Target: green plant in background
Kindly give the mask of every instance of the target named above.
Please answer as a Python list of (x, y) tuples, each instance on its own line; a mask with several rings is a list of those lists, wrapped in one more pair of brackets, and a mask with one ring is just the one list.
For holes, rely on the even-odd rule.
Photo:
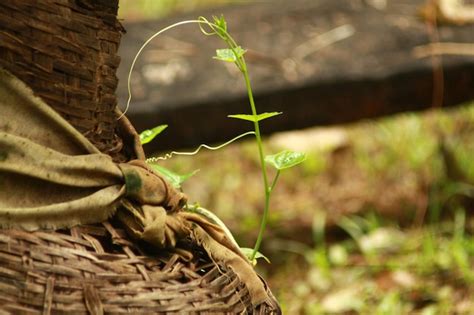
[[(162, 159), (170, 158), (172, 154), (190, 155), (194, 155), (203, 147), (213, 150), (220, 148), (246, 135), (253, 134), (256, 141), (264, 189), (264, 207), (259, 232), (253, 250), (245, 249), (241, 250), (247, 254), (252, 263), (256, 264), (256, 258), (265, 257), (258, 252), (262, 242), (265, 229), (267, 224), (269, 213), (271, 195), (278, 180), (281, 172), (285, 169), (290, 168), (304, 161), (306, 157), (305, 153), (297, 152), (286, 150), (273, 155), (265, 155), (259, 122), (263, 120), (282, 114), (281, 112), (272, 112), (258, 113), (254, 99), (247, 67), (244, 56), (246, 50), (239, 46), (227, 31), (227, 24), (223, 16), (219, 17), (213, 16), (212, 23), (203, 17), (193, 20), (182, 21), (171, 25), (159, 31), (149, 38), (142, 46), (137, 53), (132, 63), (128, 77), (128, 91), (129, 95), (125, 112), (128, 108), (131, 100), (131, 93), (130, 84), (131, 74), (138, 57), (147, 44), (156, 37), (162, 33), (172, 28), (186, 24), (198, 24), (203, 34), (207, 36), (218, 36), (226, 43), (228, 48), (220, 49), (216, 49), (216, 54), (213, 58), (220, 61), (234, 63), (241, 73), (244, 79), (250, 105), (251, 114), (237, 114), (229, 115), (227, 117), (252, 122), (254, 130), (240, 135), (220, 146), (216, 147), (210, 147), (202, 144), (195, 152), (188, 153), (172, 152)], [(154, 164), (161, 158), (152, 158), (147, 160), (157, 171), (169, 179), (174, 185), (179, 187), (182, 182), (187, 178), (193, 175), (194, 173), (183, 176), (177, 175)], [(198, 205), (194, 207), (188, 207), (193, 211), (197, 211), (213, 222), (221, 226), (228, 235), (234, 240), (233, 236), (221, 220), (217, 218), (207, 210), (203, 211)], [(164, 130), (166, 126), (159, 126), (151, 130), (146, 130), (140, 136), (142, 143), (147, 143), (155, 136)], [(272, 180), (270, 182), (267, 170), (267, 166), (272, 166), (276, 171)]]
[(331, 263), (328, 252), (327, 247), (326, 249), (327, 244), (325, 238), (326, 216), (326, 212), (321, 211), (317, 211), (313, 217), (312, 226), (313, 240), (315, 244), (314, 249), (308, 253), (310, 256), (306, 259), (318, 267), (321, 273), (320, 276), (326, 278), (321, 280), (329, 281), (327, 279), (329, 278), (331, 269)]
[(342, 217), (338, 222), (338, 226), (344, 230), (355, 242), (360, 251), (363, 255), (367, 263), (372, 269), (372, 271), (376, 271), (381, 268), (385, 267), (383, 264), (384, 258), (382, 254), (386, 254), (398, 252), (403, 245), (406, 236), (397, 228), (383, 225), (379, 217), (374, 213), (369, 213), (364, 217), (355, 215)]
[[(198, 9), (203, 9), (211, 7), (226, 5), (235, 3), (238, 4), (242, 4), (243, 0), (164, 0), (132, 0), (128, 1), (120, 1), (119, 14), (119, 19), (125, 19), (129, 20), (134, 19), (155, 19), (164, 17), (171, 14), (189, 12)], [(246, 0), (249, 2), (252, 0)]]

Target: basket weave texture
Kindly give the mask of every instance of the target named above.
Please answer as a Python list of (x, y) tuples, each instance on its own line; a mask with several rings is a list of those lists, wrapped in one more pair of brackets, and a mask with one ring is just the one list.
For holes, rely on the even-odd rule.
[(36, 94), (57, 111), (82, 133), (101, 151), (111, 155), (116, 159), (125, 159), (118, 156), (123, 146), (121, 139), (115, 133), (117, 123), (114, 111), (117, 105), (117, 98), (115, 92), (118, 82), (115, 72), (121, 60), (117, 53), (123, 28), (116, 18), (119, 1), (93, 0), (17, 0), (15, 1), (0, 1), (0, 66), (6, 69), (31, 87)]
[(153, 255), (147, 254), (135, 243), (129, 241), (124, 231), (108, 223), (98, 226), (81, 226), (62, 232), (50, 232), (42, 231), (30, 233), (19, 230), (0, 230), (0, 313), (15, 314), (116, 314), (124, 313), (141, 314), (182, 313), (190, 314), (225, 313), (242, 313), (269, 314), (275, 311), (275, 306), (261, 304), (255, 309), (251, 307), (248, 292), (233, 272), (211, 262), (199, 248), (192, 248), (195, 257), (190, 261), (184, 261), (179, 254), (162, 253)]
[[(279, 306), (273, 302), (252, 306), (247, 289), (232, 270), (212, 262), (201, 248), (190, 242), (181, 242), (173, 252), (158, 250), (132, 240), (117, 222), (109, 221), (101, 224), (80, 226), (65, 230), (28, 232), (16, 229), (0, 229), (0, 314), (113, 314), (130, 313), (135, 314), (190, 313), (245, 313), (264, 314), (279, 313)], [(123, 133), (117, 123), (115, 90), (117, 85), (116, 71), (120, 60), (117, 54), (122, 28), (116, 17), (118, 6), (118, 0), (16, 0), (12, 1), (0, 1), (0, 65), (20, 79), (91, 141), (101, 151), (112, 156), (115, 161), (126, 161), (134, 157), (125, 139), (130, 136)]]

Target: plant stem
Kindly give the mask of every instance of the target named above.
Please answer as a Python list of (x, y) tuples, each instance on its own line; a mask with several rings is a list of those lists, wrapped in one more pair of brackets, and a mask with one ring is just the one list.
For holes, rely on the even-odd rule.
[[(217, 35), (226, 42), (236, 57), (235, 64), (242, 73), (244, 77), (250, 104), (253, 116), (257, 118), (257, 112), (254, 100), (247, 68), (244, 57), (239, 55), (236, 50), (238, 46), (234, 40), (226, 30), (226, 29), (214, 23), (207, 21), (204, 17), (203, 19), (199, 18), (198, 20), (189, 20), (176, 23), (162, 29), (153, 35), (141, 46), (134, 59), (130, 68), (127, 81), (128, 93), (128, 98), (125, 110), (119, 119), (125, 114), (129, 107), (132, 98), (131, 91), (131, 75), (138, 57), (146, 46), (156, 37), (162, 33), (172, 28), (185, 24), (196, 23), (200, 25), (207, 25), (213, 30), (209, 32), (201, 28), (201, 31), (206, 35)], [(270, 202), (271, 193), (275, 185), (281, 171), (278, 171), (273, 181), (271, 186), (269, 186), (268, 178), (266, 168), (263, 144), (258, 120), (254, 120), (254, 125), (255, 135), (257, 143), (265, 194), (265, 204), (259, 232), (251, 257), (251, 261), (253, 261), (260, 247), (267, 222)], [(217, 28), (220, 32), (216, 31)], [(200, 146), (197, 151), (201, 148)]]
[(275, 186), (280, 174), (280, 170), (278, 170), (275, 177), (274, 178), (271, 186), (266, 189), (265, 194), (265, 205), (260, 228), (256, 243), (255, 243), (251, 258), (251, 262), (252, 261), (254, 260), (256, 255), (259, 250), (263, 237), (268, 219), (269, 207), (270, 203), (270, 199), (272, 191)]
[[(253, 261), (260, 247), (262, 241), (268, 218), (269, 206), (270, 204), (271, 188), (269, 185), (264, 156), (263, 144), (260, 131), (259, 122), (255, 121), (254, 123), (255, 135), (258, 148), (259, 157), (263, 181), (265, 197), (264, 209), (259, 232), (250, 260)], [(243, 57), (241, 59), (241, 70), (243, 74), (245, 80), (249, 101), (251, 106), (252, 114), (257, 117), (257, 112), (254, 100), (249, 77), (245, 61)]]
[(281, 170), (277, 170), (277, 172), (273, 180), (272, 184), (270, 188), (270, 192), (272, 192), (275, 186), (280, 174)]

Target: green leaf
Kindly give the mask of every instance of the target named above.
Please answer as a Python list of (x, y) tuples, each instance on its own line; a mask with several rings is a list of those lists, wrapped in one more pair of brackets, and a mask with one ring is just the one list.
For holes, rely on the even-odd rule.
[(181, 186), (181, 184), (191, 177), (195, 175), (199, 170), (195, 170), (192, 172), (187, 174), (181, 175), (177, 174), (170, 170), (164, 167), (157, 164), (149, 164), (152, 168), (155, 171), (167, 179), (175, 188), (179, 189)]
[(306, 154), (302, 152), (298, 152), (286, 150), (273, 155), (269, 155), (265, 157), (265, 162), (271, 165), (277, 169), (277, 170), (281, 170), (289, 168), (301, 163), (306, 159)]
[(237, 46), (233, 50), (229, 48), (223, 49), (217, 49), (216, 52), (216, 56), (213, 57), (214, 59), (222, 61), (234, 63), (244, 55), (246, 51), (239, 46)]
[(266, 112), (256, 115), (240, 114), (228, 115), (229, 118), (233, 118), (250, 121), (252, 122), (256, 122), (276, 116), (282, 114), (282, 112)]
[[(255, 258), (250, 262), (255, 266), (257, 263), (257, 259), (261, 258), (265, 260), (266, 262), (271, 263), (269, 259), (261, 253), (259, 252), (257, 252)], [(250, 260), (251, 260), (253, 252), (254, 249), (250, 248), (240, 248), (241, 252)]]
[(214, 21), (214, 25), (215, 24), (221, 28), (222, 29), (218, 29), (219, 33), (226, 32), (227, 32), (227, 24), (223, 15), (219, 16), (221, 17), (213, 16), (212, 17)]
[(217, 225), (221, 228), (232, 243), (238, 248), (240, 248), (240, 247), (229, 229), (219, 217), (212, 212), (204, 208), (197, 206), (196, 207), (192, 207), (188, 208), (190, 211), (198, 214), (205, 217), (207, 219), (211, 222)]
[(147, 129), (140, 133), (140, 140), (141, 144), (145, 144), (150, 142), (151, 141), (159, 134), (165, 130), (168, 126), (169, 125), (160, 125), (156, 127), (155, 127), (152, 129)]

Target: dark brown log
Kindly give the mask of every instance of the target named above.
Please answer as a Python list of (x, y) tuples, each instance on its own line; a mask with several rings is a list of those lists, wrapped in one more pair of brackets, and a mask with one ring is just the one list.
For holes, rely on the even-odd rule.
[[(362, 1), (340, 0), (298, 0), (277, 2), (273, 1), (227, 7), (151, 22), (126, 24), (128, 31), (120, 52), (124, 61), (119, 71), (120, 82), (118, 91), (121, 104), (125, 104), (127, 95), (126, 80), (132, 59), (142, 43), (155, 32), (165, 26), (184, 19), (194, 19), (198, 16), (225, 15), (231, 33), (239, 44), (250, 50), (246, 55), (259, 111), (283, 111), (284, 115), (265, 121), (263, 131), (268, 133), (317, 125), (340, 124), (407, 111), (416, 111), (430, 108), (433, 103), (433, 66), (431, 58), (417, 58), (412, 51), (415, 47), (431, 43), (427, 25), (419, 16), (418, 11), (424, 0), (389, 1), (386, 9), (378, 10)], [(211, 58), (215, 49), (224, 47), (216, 38), (207, 38), (200, 34), (198, 27), (194, 25), (173, 30), (154, 40), (141, 56), (133, 76), (132, 86), (133, 96), (129, 116), (139, 131), (165, 122), (171, 126), (158, 140), (148, 145), (148, 150), (193, 146), (203, 142), (224, 141), (252, 127), (244, 122), (227, 119), (227, 114), (250, 113), (244, 85), (241, 76)], [(474, 98), (474, 56), (442, 56), (444, 72), (444, 89), (443, 106), (452, 106)], [(439, 28), (440, 42), (473, 43), (474, 25), (457, 26), (443, 25)], [(346, 38), (321, 47), (321, 36), (345, 24), (347, 30), (353, 28), (354, 34)], [(160, 76), (168, 70), (168, 77)]]

